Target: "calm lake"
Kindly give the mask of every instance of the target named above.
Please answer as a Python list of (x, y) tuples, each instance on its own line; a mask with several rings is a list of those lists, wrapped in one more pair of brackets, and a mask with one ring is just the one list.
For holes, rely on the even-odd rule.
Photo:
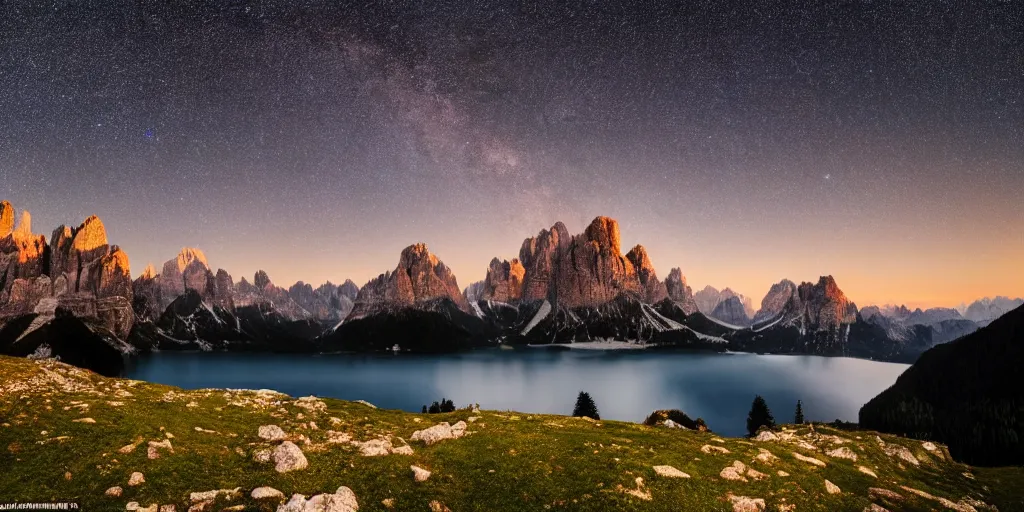
[(801, 399), (808, 421), (856, 420), (860, 406), (890, 385), (909, 365), (830, 357), (670, 352), (522, 349), (518, 350), (484, 350), (458, 354), (434, 355), (294, 355), (231, 353), (188, 353), (162, 352), (141, 357), (126, 373), (129, 378), (190, 388), (215, 388), (274, 389), (295, 397), (313, 395), (351, 400), (364, 399), (380, 407), (419, 412), (422, 406), (446, 396), (460, 407), (477, 402), (484, 409), (570, 415), (578, 392), (587, 390), (597, 402), (602, 418), (639, 422), (655, 409), (680, 408), (692, 417), (703, 417), (712, 430), (727, 437), (745, 435), (745, 419), (755, 394), (764, 396), (777, 421), (792, 423), (796, 400)]

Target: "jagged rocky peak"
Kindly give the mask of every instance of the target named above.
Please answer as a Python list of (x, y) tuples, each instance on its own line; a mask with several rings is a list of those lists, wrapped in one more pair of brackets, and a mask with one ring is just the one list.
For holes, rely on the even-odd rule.
[(12, 233), (14, 227), (15, 215), (13, 206), (7, 201), (0, 201), (0, 238), (3, 238)]
[[(17, 281), (23, 279), (31, 280), (48, 273), (47, 263), (49, 250), (44, 235), (34, 236), (31, 231), (31, 217), (28, 211), (22, 211), (21, 217), (15, 228), (11, 229), (4, 227), (3, 231), (7, 232), (0, 240), (0, 305), (11, 299), (2, 297), (7, 294), (14, 294), (12, 289)], [(14, 214), (13, 207), (8, 203), (4, 202), (2, 206), (5, 215), (13, 220)], [(33, 291), (37, 287), (24, 283), (19, 291), (20, 292), (32, 287)], [(41, 293), (49, 294), (49, 290), (40, 289)], [(3, 220), (5, 227), (9, 221)]]
[(357, 318), (390, 309), (416, 306), (421, 303), (446, 298), (451, 300), (465, 311), (469, 309), (468, 303), (459, 288), (455, 276), (447, 266), (427, 249), (426, 244), (418, 243), (405, 248), (401, 253), (398, 265), (394, 271), (385, 273), (371, 280), (360, 290), (349, 318)]
[(794, 282), (787, 279), (783, 279), (778, 283), (774, 284), (762, 300), (760, 309), (754, 316), (753, 323), (757, 324), (774, 320), (784, 313), (787, 305), (790, 301), (797, 293), (797, 286)]
[(588, 227), (584, 233), (574, 237), (568, 247), (558, 259), (557, 286), (555, 298), (558, 304), (573, 307), (585, 306), (590, 307), (605, 304), (623, 292), (640, 293), (641, 287), (636, 270), (631, 262), (621, 254), (618, 223), (609, 217), (597, 217)]
[(676, 267), (671, 269), (669, 274), (665, 281), (666, 289), (669, 298), (674, 301), (682, 301), (688, 298), (692, 299), (693, 295), (692, 288), (688, 285), (685, 277), (682, 273), (680, 268)]
[(74, 232), (71, 248), (80, 253), (85, 253), (108, 246), (107, 236), (104, 224), (97, 216), (94, 215), (87, 218)]
[(541, 230), (537, 236), (525, 239), (520, 250), (519, 259), (525, 270), (522, 297), (524, 301), (547, 299), (550, 292), (555, 289), (551, 286), (557, 269), (559, 256), (570, 246), (571, 238), (567, 229), (563, 223), (557, 222), (548, 230)]
[(344, 283), (338, 287), (337, 295), (346, 297), (353, 301), (355, 300), (358, 295), (360, 289), (351, 279), (346, 279)]
[(742, 327), (750, 325), (750, 319), (742, 302), (739, 296), (733, 295), (720, 302), (710, 314), (714, 318), (732, 325)]
[(165, 303), (161, 309), (165, 308), (177, 297), (184, 294), (185, 290), (190, 289), (196, 290), (200, 296), (206, 296), (208, 285), (214, 277), (209, 267), (205, 254), (197, 248), (183, 247), (176, 257), (165, 262), (162, 269), (160, 283), (163, 299)]
[(798, 287), (799, 298), (802, 304), (802, 309), (810, 325), (817, 326), (818, 330), (835, 329), (844, 324), (850, 324), (856, 321), (857, 306), (848, 300), (831, 275), (820, 277), (816, 284), (805, 282)]
[(149, 280), (156, 278), (158, 274), (157, 273), (155, 267), (150, 262), (146, 267), (143, 272), (139, 277), (140, 279)]
[(479, 296), (479, 300), (491, 300), (501, 302), (516, 302), (522, 297), (522, 291), (526, 270), (519, 260), (514, 258), (510, 261), (503, 261), (493, 257), (490, 263)]
[(669, 274), (664, 283), (666, 288), (666, 292), (669, 299), (679, 304), (685, 314), (690, 315), (698, 311), (699, 309), (694, 298), (691, 287), (688, 285), (685, 277), (682, 273), (680, 268), (676, 267), (671, 269)]
[(709, 314), (711, 313), (721, 300), (721, 292), (716, 288), (710, 285), (708, 285), (694, 294), (694, 298), (700, 311)]
[(176, 258), (177, 265), (180, 272), (184, 272), (187, 268), (195, 262), (199, 265), (209, 270), (209, 266), (205, 255), (199, 248), (190, 248), (186, 247), (181, 249)]
[(641, 288), (641, 294), (643, 299), (649, 303), (656, 303), (662, 300), (668, 296), (667, 287), (665, 283), (658, 280), (653, 264), (646, 250), (643, 246), (638, 244), (631, 249), (626, 255), (627, 260), (631, 262), (636, 272)]

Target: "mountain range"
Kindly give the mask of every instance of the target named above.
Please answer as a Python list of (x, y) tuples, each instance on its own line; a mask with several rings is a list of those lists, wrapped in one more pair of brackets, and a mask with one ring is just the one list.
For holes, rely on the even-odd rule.
[(856, 308), (830, 275), (799, 284), (785, 279), (772, 286), (755, 311), (752, 300), (727, 288), (720, 291), (709, 286), (695, 293), (678, 267), (663, 280), (657, 276), (651, 257), (641, 244), (622, 254), (618, 222), (608, 217), (596, 217), (582, 233), (572, 235), (560, 222), (523, 241), (515, 258), (492, 258), (483, 280), (461, 289), (453, 272), (422, 243), (403, 249), (395, 267), (359, 287), (354, 282), (313, 286), (300, 281), (286, 288), (274, 284), (265, 271), (237, 281), (224, 269), (212, 270), (202, 250), (186, 247), (158, 269), (150, 264), (133, 282), (127, 253), (108, 242), (103, 222), (93, 215), (76, 227), (59, 226), (49, 237), (33, 234), (29, 212), (23, 212), (16, 226), (11, 203), (0, 202), (0, 353), (34, 357), (52, 356), (108, 374), (119, 373), (124, 357), (149, 350), (393, 351), (434, 352), (503, 345), (565, 345), (583, 342), (624, 341), (652, 349), (677, 348), (833, 355), (911, 362), (931, 346), (964, 336), (1022, 303), (1021, 299), (984, 299), (959, 309), (910, 310), (895, 306)]

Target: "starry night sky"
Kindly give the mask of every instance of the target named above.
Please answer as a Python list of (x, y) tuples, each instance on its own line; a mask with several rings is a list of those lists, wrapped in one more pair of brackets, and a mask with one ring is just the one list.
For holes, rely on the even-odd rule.
[(953, 306), (985, 295), (1024, 295), (1024, 3), (1016, 0), (985, 2), (805, 2), (823, 5), (782, 8), (776, 1), (735, 8), (725, 2), (649, 3), (642, 7), (619, 7), (615, 2), (564, 2), (572, 6), (529, 6), (496, 0), (465, 2), (174, 2), (104, 0), (0, 3), (0, 198), (32, 212), (34, 231), (48, 235), (59, 224), (78, 224), (91, 213), (104, 219), (110, 240), (129, 252), (134, 274), (173, 257), (182, 246), (196, 246), (237, 279), (263, 267), (277, 283), (365, 280), (395, 266), (401, 248), (421, 240), (454, 270), (462, 287), (483, 277), (489, 259), (516, 257), (522, 240), (561, 219), (576, 234), (597, 214), (619, 219), (624, 247), (644, 243), (661, 277), (679, 265), (694, 288), (728, 286), (759, 301), (773, 281), (832, 275), (855, 302)]

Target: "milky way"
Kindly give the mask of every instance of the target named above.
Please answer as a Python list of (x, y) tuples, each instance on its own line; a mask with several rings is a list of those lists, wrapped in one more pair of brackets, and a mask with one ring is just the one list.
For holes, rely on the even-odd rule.
[(335, 2), (194, 2), (191, 8), (113, 1), (0, 5), (0, 198), (32, 211), (37, 232), (97, 214), (132, 258), (133, 272), (173, 257), (182, 245), (202, 247), (212, 263), (242, 277), (264, 267), (277, 283), (364, 280), (394, 266), (402, 247), (422, 240), (453, 269), (463, 286), (481, 278), (491, 257), (516, 257), (521, 240), (560, 220), (577, 233), (597, 214), (620, 220), (624, 245), (645, 244), (661, 277), (678, 265), (697, 289), (709, 283), (759, 297), (778, 279), (811, 280), (830, 273), (857, 303), (888, 302), (947, 306), (984, 295), (1024, 293), (1024, 148), (1024, 2), (972, 2), (970, 7), (922, 2), (909, 6), (852, 3), (801, 8), (690, 6), (613, 7), (611, 2), (587, 2), (568, 7), (523, 7), (513, 2), (388, 2), (344, 6)]

